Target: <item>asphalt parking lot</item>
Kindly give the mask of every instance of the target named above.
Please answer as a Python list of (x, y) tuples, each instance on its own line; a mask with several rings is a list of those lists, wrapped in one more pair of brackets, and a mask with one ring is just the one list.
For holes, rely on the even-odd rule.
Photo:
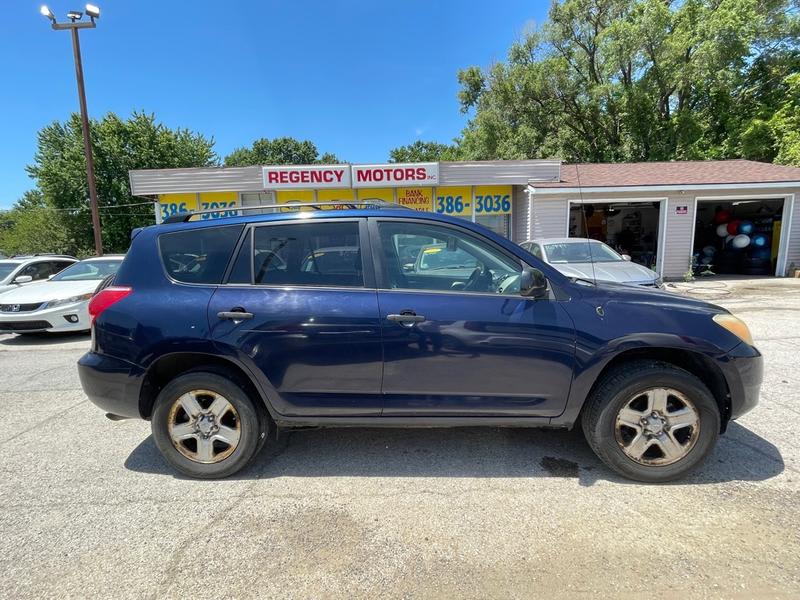
[(795, 597), (800, 594), (800, 451), (793, 441), (800, 414), (800, 328), (800, 279), (729, 283), (703, 282), (682, 290), (726, 306), (748, 322), (768, 365), (761, 406), (728, 429), (704, 469), (687, 480), (664, 486), (641, 485), (617, 478), (596, 459), (578, 432), (501, 429), (425, 430), (311, 430), (293, 433), (267, 446), (252, 467), (230, 480), (203, 482), (177, 477), (160, 458), (144, 421), (111, 422), (82, 395), (74, 363), (90, 344), (87, 336), (51, 337), (0, 336), (0, 402), (5, 428), (0, 440), (0, 598), (43, 597), (424, 597), (635, 596), (748, 597), (756, 595)]

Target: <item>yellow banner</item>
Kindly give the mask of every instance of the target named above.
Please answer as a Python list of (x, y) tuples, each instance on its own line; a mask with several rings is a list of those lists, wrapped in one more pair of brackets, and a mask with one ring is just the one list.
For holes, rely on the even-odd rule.
[[(346, 202), (355, 200), (355, 193), (353, 189), (348, 188), (346, 189), (323, 189), (317, 190), (317, 202), (332, 202), (339, 201)], [(334, 206), (330, 206), (331, 209), (339, 207)]]
[(164, 194), (159, 196), (159, 201), (162, 220), (172, 215), (198, 210), (197, 194), (193, 193), (181, 193), (179, 194)]
[[(297, 190), (292, 189), (288, 190), (280, 190), (276, 192), (276, 204), (286, 204), (301, 203), (314, 202), (315, 198), (314, 190)], [(291, 212), (298, 209), (293, 209), (287, 208), (281, 212)], [(306, 207), (299, 210), (313, 210), (307, 207)]]
[(402, 206), (418, 211), (432, 211), (432, 188), (428, 187), (415, 187), (411, 188), (397, 188), (397, 203)]
[(434, 211), (438, 213), (462, 217), (471, 217), (472, 213), (472, 188), (469, 186), (460, 186), (456, 187), (442, 187), (436, 188), (436, 192), (434, 200)]
[(504, 215), (511, 214), (512, 210), (512, 186), (476, 186), (474, 189), (474, 210), (477, 215)]
[(357, 190), (358, 200), (382, 200), (388, 202), (394, 202), (394, 190), (391, 188), (360, 188)]

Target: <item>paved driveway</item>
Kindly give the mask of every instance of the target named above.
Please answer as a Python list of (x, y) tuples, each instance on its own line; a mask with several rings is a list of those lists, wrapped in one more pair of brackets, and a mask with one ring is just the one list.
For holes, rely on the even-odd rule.
[(703, 282), (683, 292), (708, 297), (731, 308), (750, 323), (768, 366), (761, 406), (730, 428), (702, 471), (686, 481), (664, 486), (639, 485), (614, 476), (594, 457), (578, 432), (485, 429), (443, 430), (312, 430), (293, 433), (266, 447), (254, 466), (231, 481), (201, 482), (176, 477), (158, 456), (146, 422), (110, 422), (82, 396), (73, 364), (89, 345), (86, 337), (49, 338), (0, 336), (0, 403), (4, 422), (0, 442), (0, 597), (359, 597), (485, 597), (591, 595), (748, 597), (755, 594), (800, 595), (800, 452), (796, 445), (800, 391), (800, 282), (786, 280), (719, 288)]

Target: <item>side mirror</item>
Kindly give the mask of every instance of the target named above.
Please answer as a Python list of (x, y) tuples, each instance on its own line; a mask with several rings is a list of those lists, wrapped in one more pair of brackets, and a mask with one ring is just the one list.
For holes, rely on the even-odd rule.
[(413, 271), (414, 267), (414, 263), (407, 263), (402, 265), (402, 270), (405, 272), (409, 272)]
[(631, 261), (632, 259), (630, 255), (626, 254), (622, 254), (621, 257), (622, 255), (623, 260), (627, 261)]
[(542, 272), (538, 269), (524, 268), (520, 275), (520, 294), (525, 297), (540, 298), (546, 296), (548, 289), (547, 280)]
[(24, 284), (33, 281), (33, 277), (31, 276), (26, 275), (23, 275), (19, 276), (14, 279), (14, 283), (19, 284)]

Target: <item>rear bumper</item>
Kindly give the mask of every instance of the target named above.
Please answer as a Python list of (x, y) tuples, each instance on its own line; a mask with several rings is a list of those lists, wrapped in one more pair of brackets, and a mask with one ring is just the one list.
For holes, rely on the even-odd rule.
[(90, 351), (85, 354), (78, 362), (79, 376), (83, 389), (90, 401), (107, 413), (123, 417), (134, 418), (142, 418), (139, 409), (139, 401), (143, 371), (137, 366), (129, 362)]
[(737, 419), (751, 410), (758, 404), (761, 384), (763, 379), (763, 357), (756, 348), (745, 343), (741, 343), (728, 353), (724, 369), (731, 398), (731, 419)]

